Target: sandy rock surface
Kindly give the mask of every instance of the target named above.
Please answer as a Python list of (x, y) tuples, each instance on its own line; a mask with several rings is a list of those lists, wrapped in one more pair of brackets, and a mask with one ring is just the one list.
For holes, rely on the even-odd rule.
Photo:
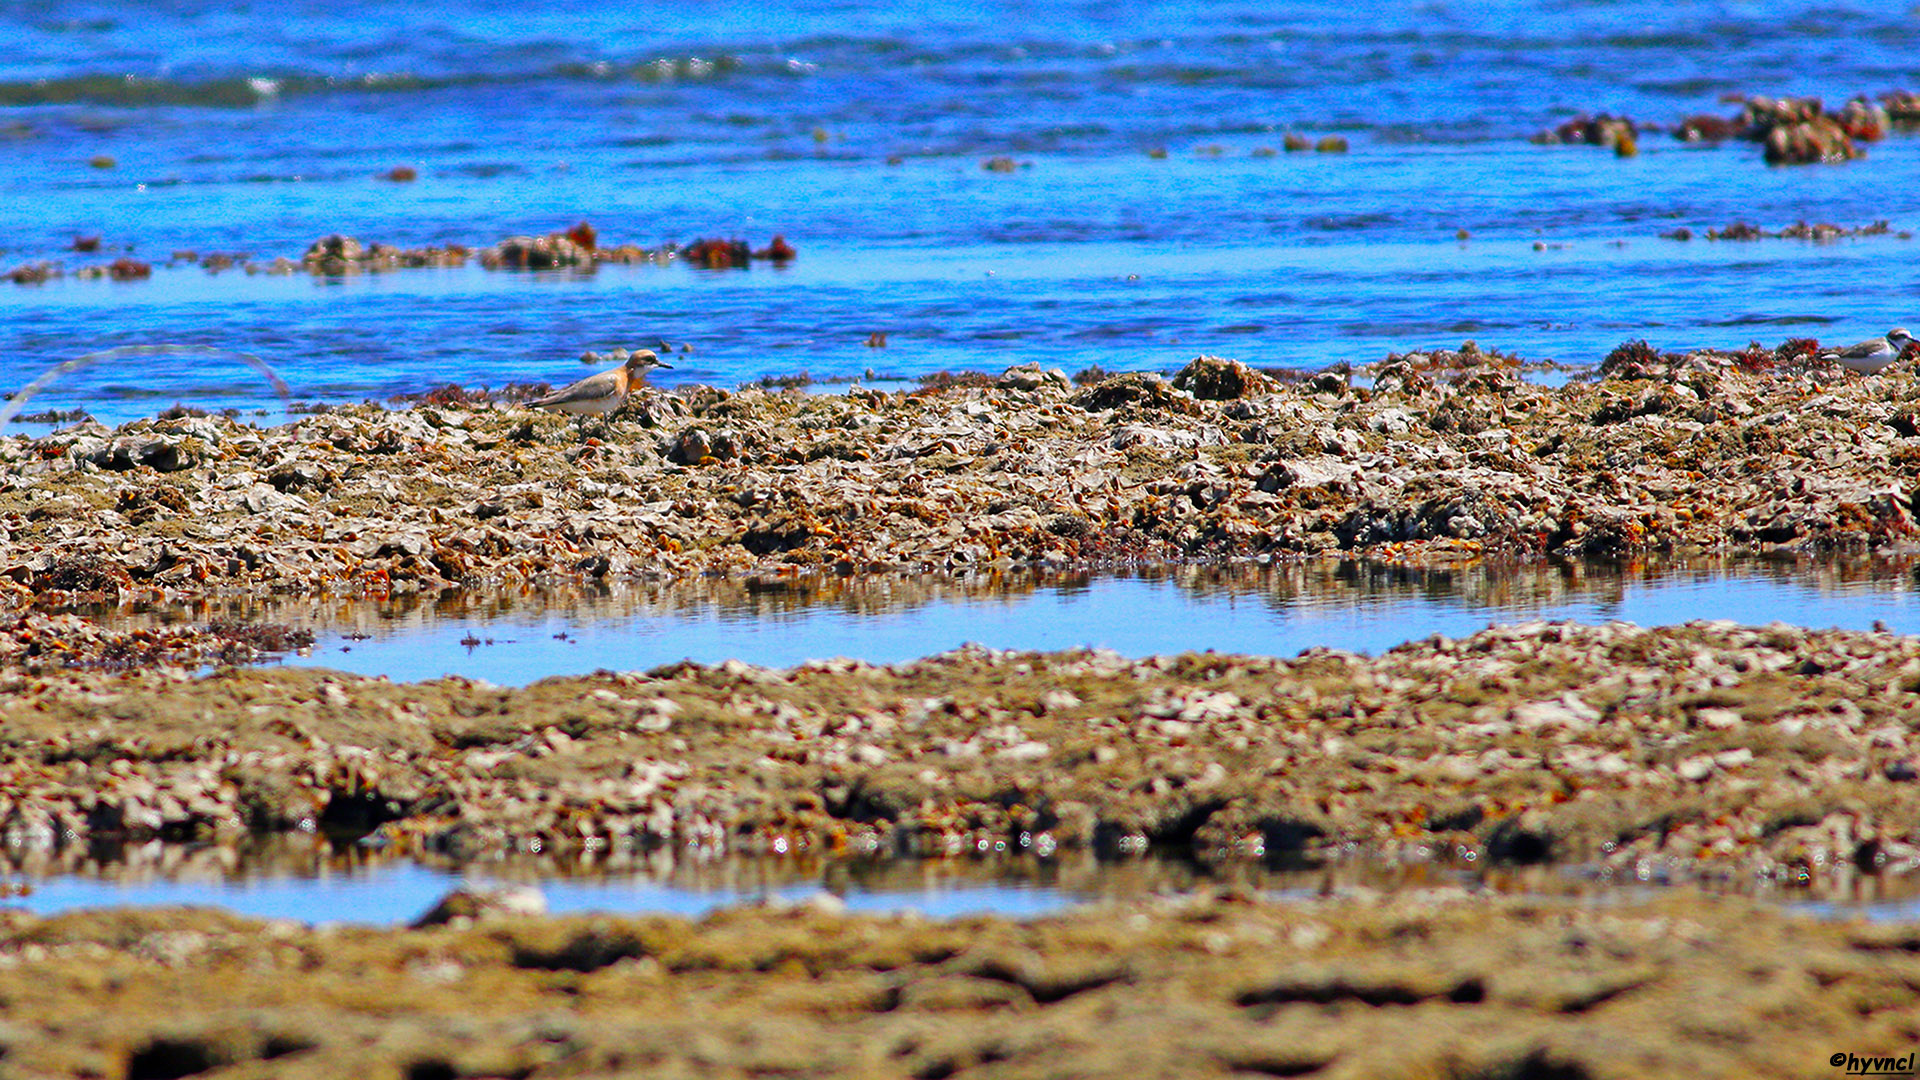
[(511, 916), (400, 931), (264, 923), (187, 909), (88, 913), (46, 918), (0, 913), (1, 1046), (8, 1075), (124, 1077), (685, 1077), (1482, 1077), (1800, 1077), (1838, 1075), (1834, 1055), (1906, 1055), (1920, 1038), (1920, 940), (1914, 930), (1785, 914), (1777, 907), (1687, 893), (1602, 905), (1477, 898), (1438, 889), (1429, 893), (1274, 902), (1229, 893), (1096, 906), (1029, 922), (848, 916), (833, 901), (719, 913), (705, 919)]
[(1369, 388), (1332, 373), (1287, 386), (1228, 361), (1198, 360), (1171, 383), (1138, 373), (1079, 387), (1034, 367), (907, 394), (692, 390), (638, 393), (610, 423), (581, 425), (509, 404), (344, 408), (265, 430), (211, 417), (137, 421), (114, 431), (88, 424), (43, 437), (0, 440), (0, 580), (20, 603), (189, 597), (243, 590), (373, 595), (540, 581), (1051, 565), (1333, 552), (1413, 560), (1505, 555), (1886, 548), (1911, 543), (1920, 448), (1920, 383), (1894, 372), (1866, 379), (1817, 369), (1749, 371), (1727, 358), (1624, 367), (1602, 381), (1549, 388), (1527, 383), (1489, 354), (1459, 352), (1486, 366), (1448, 374), (1420, 353), (1379, 367)]

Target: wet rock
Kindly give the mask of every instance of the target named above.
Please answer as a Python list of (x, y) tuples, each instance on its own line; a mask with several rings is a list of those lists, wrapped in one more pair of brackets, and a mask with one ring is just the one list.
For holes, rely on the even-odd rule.
[(1865, 155), (1857, 146), (1845, 125), (1834, 117), (1824, 113), (1822, 103), (1814, 98), (1769, 98), (1757, 96), (1748, 100), (1740, 115), (1740, 125), (1745, 136), (1763, 143), (1767, 162), (1773, 164), (1837, 163)]
[(1631, 119), (1602, 113), (1597, 116), (1581, 115), (1565, 121), (1551, 130), (1535, 136), (1533, 142), (1545, 144), (1584, 144), (1618, 149), (1623, 146), (1633, 146), (1639, 131)]
[[(787, 241), (783, 235), (776, 234), (766, 248), (754, 251), (752, 256), (757, 259), (764, 259), (778, 263), (790, 261), (797, 257), (797, 251), (791, 243)], [(880, 334), (881, 344), (884, 345), (884, 334)]]
[(1885, 137), (1891, 125), (1891, 118), (1888, 110), (1883, 104), (1861, 95), (1848, 101), (1835, 118), (1840, 127), (1852, 138), (1864, 141), (1877, 141)]
[(333, 234), (314, 241), (302, 258), (302, 262), (311, 268), (322, 273), (338, 274), (346, 272), (365, 255), (365, 249), (357, 238), (340, 234)]
[[(77, 616), (28, 614), (0, 626), (0, 665), (17, 665), (41, 672), (66, 668), (111, 671), (166, 667), (256, 663), (313, 644), (313, 632), (276, 624), (217, 621), (203, 626), (177, 624), (129, 631), (107, 630)], [(52, 561), (42, 569), (25, 571), (31, 584), (39, 589), (71, 593), (114, 593), (131, 586), (131, 579), (98, 574), (82, 565)]]
[(1109, 411), (1126, 405), (1190, 414), (1195, 411), (1190, 396), (1176, 390), (1159, 377), (1149, 373), (1134, 373), (1114, 376), (1079, 390), (1070, 399), (1075, 406), (1091, 411)]
[(84, 268), (77, 272), (75, 276), (84, 279), (104, 277), (114, 281), (126, 281), (143, 280), (152, 276), (152, 267), (149, 263), (129, 257), (122, 257), (104, 265)]
[(18, 285), (26, 285), (39, 284), (63, 276), (64, 270), (58, 263), (43, 261), (19, 266), (5, 272), (6, 279)]
[(1737, 137), (1740, 133), (1740, 126), (1737, 120), (1713, 115), (1696, 115), (1687, 118), (1676, 127), (1674, 133), (1681, 140), (1687, 142), (1721, 142)]
[(124, 472), (141, 466), (167, 473), (188, 469), (198, 463), (199, 458), (194, 448), (186, 441), (136, 437), (112, 439), (107, 445), (88, 454), (86, 459), (99, 467)]
[(1191, 361), (1173, 377), (1172, 386), (1176, 389), (1186, 391), (1201, 400), (1228, 400), (1254, 396), (1267, 392), (1271, 386), (1270, 379), (1239, 361), (1209, 356), (1200, 356)]
[(1074, 388), (1071, 379), (1060, 369), (1043, 369), (1037, 361), (1008, 368), (995, 383), (998, 388), (1022, 391), (1035, 391), (1047, 386), (1068, 393)]
[(726, 429), (709, 430), (700, 424), (685, 429), (669, 443), (665, 452), (667, 459), (686, 466), (734, 459), (740, 453), (740, 440), (734, 433)]
[[(1906, 99), (1896, 92), (1875, 100), (1864, 95), (1851, 99), (1836, 113), (1826, 112), (1820, 99), (1754, 95), (1743, 100), (1741, 112), (1729, 118), (1707, 114), (1688, 116), (1670, 129), (1680, 141), (1715, 143), (1737, 138), (1763, 144), (1765, 160), (1773, 164), (1837, 163), (1865, 155), (1857, 143), (1880, 140), (1908, 107)], [(1631, 120), (1606, 115), (1578, 116), (1534, 137), (1538, 143), (1577, 143), (1611, 147), (1622, 158), (1636, 155), (1641, 131)]]
[(1879, 102), (1887, 112), (1890, 122), (1903, 128), (1909, 128), (1920, 125), (1920, 92), (1900, 90), (1881, 95)]
[[(458, 245), (412, 249), (402, 249), (387, 243), (364, 244), (357, 238), (340, 234), (333, 234), (315, 241), (303, 255), (298, 266), (316, 274), (337, 276), (352, 273), (433, 266), (444, 267), (464, 264), (469, 254), (468, 249)], [(276, 260), (263, 268), (247, 263), (247, 272), (289, 272), (296, 268), (285, 260)], [(221, 267), (208, 263), (208, 269), (213, 270)], [(235, 260), (227, 259), (225, 264), (229, 265)]]
[(592, 251), (564, 234), (555, 233), (542, 236), (513, 236), (500, 241), (480, 253), (480, 264), (487, 269), (516, 269), (537, 270), (584, 266), (591, 267), (594, 261)]
[(538, 889), (526, 886), (495, 886), (491, 887), (460, 887), (443, 897), (411, 924), (414, 928), (441, 927), (461, 928), (479, 922), (503, 919), (536, 917), (546, 914), (547, 906), (544, 896)]
[(1829, 118), (1821, 117), (1803, 123), (1774, 126), (1765, 138), (1765, 159), (1770, 164), (1799, 164), (1844, 162), (1865, 155), (1853, 143), (1843, 127)]
[(682, 257), (691, 265), (708, 269), (747, 268), (754, 257), (746, 240), (702, 239), (686, 245), (682, 251)]

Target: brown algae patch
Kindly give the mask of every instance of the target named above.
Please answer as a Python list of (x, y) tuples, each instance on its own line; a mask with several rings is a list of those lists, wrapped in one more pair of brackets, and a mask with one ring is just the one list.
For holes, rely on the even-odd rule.
[(18, 603), (99, 603), (253, 591), (375, 596), (542, 582), (1049, 566), (1329, 554), (1420, 562), (1503, 556), (1896, 549), (1912, 544), (1920, 451), (1920, 385), (1899, 371), (1863, 379), (1800, 364), (1751, 372), (1738, 356), (1660, 359), (1621, 366), (1599, 381), (1544, 388), (1491, 361), (1450, 378), (1407, 357), (1379, 366), (1367, 388), (1334, 373), (1285, 384), (1226, 360), (1198, 359), (1171, 383), (1136, 373), (1076, 387), (1062, 374), (1030, 367), (910, 393), (819, 396), (765, 389), (646, 391), (593, 431), (507, 403), (335, 408), (263, 431), (219, 417), (182, 416), (0, 440), (0, 583)]

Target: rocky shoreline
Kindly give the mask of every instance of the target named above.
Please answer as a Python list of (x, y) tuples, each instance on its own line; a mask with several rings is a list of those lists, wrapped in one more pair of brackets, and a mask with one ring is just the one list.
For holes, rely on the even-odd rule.
[(507, 402), (343, 407), (263, 430), (220, 417), (183, 416), (0, 440), (0, 586), (13, 604), (172, 602), (229, 593), (373, 596), (554, 582), (723, 576), (773, 581), (803, 575), (1313, 556), (1327, 554), (1421, 564), (1475, 558), (1902, 549), (1913, 543), (1920, 456), (1920, 387), (1897, 366), (1868, 379), (1824, 367), (1792, 341), (1779, 350), (1675, 357), (1623, 346), (1602, 379), (1547, 388), (1521, 378), (1515, 359), (1473, 349), (1392, 358), (1363, 387), (1337, 372), (1287, 384), (1232, 361), (1199, 358), (1172, 380), (1124, 374), (1077, 387), (1064, 374), (1026, 367), (903, 393), (691, 389), (637, 394), (610, 423), (581, 426)]
[(142, 1077), (201, 1075), (824, 1075), (1805, 1076), (1842, 1054), (1906, 1054), (1919, 1039), (1913, 929), (1814, 919), (1710, 889), (1846, 894), (1861, 879), (1906, 882), (1920, 869), (1920, 638), (1786, 627), (1516, 625), (1409, 643), (1373, 658), (1315, 649), (1294, 658), (956, 651), (892, 666), (823, 660), (780, 671), (731, 662), (551, 679), (515, 690), (454, 678), (402, 685), (325, 670), (243, 666), (301, 644), (303, 629), (238, 621), (119, 630), (72, 610), (180, 603), (211, 614), (355, 596), (426, 605), (460, 590), (699, 582), (761, 600), (886, 573), (1339, 558), (1420, 569), (1571, 556), (1767, 552), (1903, 554), (1912, 547), (1920, 394), (1903, 361), (1874, 378), (1844, 375), (1792, 342), (1780, 349), (1674, 357), (1623, 346), (1596, 382), (1529, 384), (1512, 358), (1465, 348), (1292, 382), (1205, 357), (1168, 382), (1147, 374), (1074, 382), (1036, 367), (942, 382), (917, 393), (641, 392), (610, 422), (583, 425), (452, 392), (408, 409), (336, 408), (264, 430), (216, 417), (183, 416), (0, 441), (0, 862), (28, 882), (129, 845), (189, 845), (215, 859), (279, 837), (462, 864), (536, 855), (594, 873), (677, 859), (849, 860), (1178, 856), (1202, 866), (1576, 867), (1596, 882), (1686, 886), (1589, 902), (1440, 887), (1284, 901), (1217, 887), (1025, 920), (848, 916), (830, 897), (792, 909), (734, 909), (701, 920), (504, 915), (401, 930), (295, 926), (185, 910), (0, 915), (0, 1064), (35, 1075)]

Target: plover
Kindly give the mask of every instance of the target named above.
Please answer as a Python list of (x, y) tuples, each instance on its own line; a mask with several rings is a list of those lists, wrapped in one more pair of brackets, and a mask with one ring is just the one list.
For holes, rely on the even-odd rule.
[(1896, 327), (1888, 332), (1884, 338), (1871, 339), (1840, 349), (1822, 352), (1820, 358), (1834, 360), (1847, 369), (1863, 373), (1877, 372), (1899, 358), (1907, 347), (1916, 341), (1906, 328)]
[(527, 403), (532, 407), (566, 413), (577, 417), (609, 415), (622, 406), (636, 382), (651, 368), (672, 368), (652, 351), (643, 349), (632, 352), (621, 367), (590, 376)]

